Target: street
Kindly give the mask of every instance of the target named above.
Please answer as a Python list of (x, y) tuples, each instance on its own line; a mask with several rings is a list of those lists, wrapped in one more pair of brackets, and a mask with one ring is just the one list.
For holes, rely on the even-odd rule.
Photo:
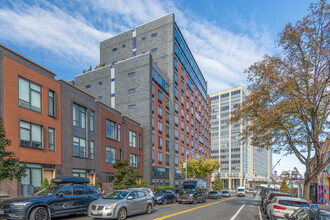
[[(237, 197), (223, 198), (218, 200), (214, 200), (208, 199), (206, 203), (198, 203), (197, 205), (187, 204), (178, 204), (178, 203), (163, 205), (156, 205), (154, 208), (153, 213), (149, 215), (141, 214), (130, 216), (126, 219), (133, 220), (161, 220), (165, 219), (178, 220), (198, 220), (202, 219), (213, 220), (219, 219), (228, 220), (257, 220), (266, 219), (265, 215), (259, 213), (260, 199), (258, 195), (254, 200), (253, 195), (249, 194), (244, 197)], [(93, 219), (87, 216), (72, 216), (65, 218), (60, 218), (69, 220), (70, 219), (74, 220), (83, 219)]]

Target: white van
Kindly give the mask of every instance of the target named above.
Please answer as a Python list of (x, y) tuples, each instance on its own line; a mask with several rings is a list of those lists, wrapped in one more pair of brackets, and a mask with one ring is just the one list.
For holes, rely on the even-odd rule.
[(245, 197), (245, 187), (238, 187), (237, 190), (237, 196), (241, 196)]

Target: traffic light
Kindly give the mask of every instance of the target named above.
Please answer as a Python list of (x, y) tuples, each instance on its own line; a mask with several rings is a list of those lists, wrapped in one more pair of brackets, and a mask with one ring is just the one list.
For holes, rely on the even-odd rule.
[(232, 181), (232, 179), (229, 180)]

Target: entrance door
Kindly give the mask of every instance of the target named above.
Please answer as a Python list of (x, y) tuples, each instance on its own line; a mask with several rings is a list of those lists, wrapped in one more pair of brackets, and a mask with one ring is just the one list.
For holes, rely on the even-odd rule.
[(95, 185), (95, 174), (90, 174), (90, 173), (86, 176), (89, 178), (90, 182), (90, 184)]
[(45, 177), (49, 182), (50, 184), (50, 182), (54, 177), (54, 170), (50, 170), (44, 169), (43, 172), (44, 179)]

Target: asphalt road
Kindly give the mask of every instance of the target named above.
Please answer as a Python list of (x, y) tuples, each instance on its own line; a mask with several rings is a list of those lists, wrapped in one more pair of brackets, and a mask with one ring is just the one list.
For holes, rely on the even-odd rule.
[[(165, 219), (176, 220), (220, 220), (266, 220), (266, 216), (259, 212), (260, 199), (258, 196), (254, 199), (252, 195), (248, 195), (245, 197), (236, 197), (224, 198), (216, 200), (208, 199), (206, 203), (198, 203), (197, 205), (189, 204), (178, 204), (178, 203), (163, 205), (156, 205), (154, 208), (153, 213), (149, 215), (141, 214), (136, 215), (127, 217), (127, 220), (161, 220)], [(93, 219), (87, 216), (69, 216), (71, 217), (62, 218), (60, 219), (75, 220), (81, 219), (86, 220)]]

